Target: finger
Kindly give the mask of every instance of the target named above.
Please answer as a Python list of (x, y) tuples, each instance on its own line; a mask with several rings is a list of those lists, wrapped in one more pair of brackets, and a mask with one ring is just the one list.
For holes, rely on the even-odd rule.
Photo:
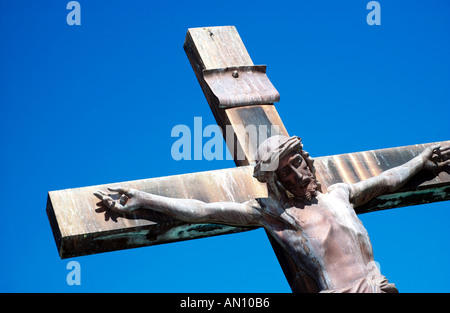
[(450, 154), (450, 146), (446, 146), (448, 147), (441, 147), (440, 152), (442, 154)]
[(109, 220), (111, 217), (111, 212), (109, 209), (107, 212), (106, 210), (104, 217), (105, 215), (105, 221), (109, 221)]
[(436, 153), (440, 147), (440, 145), (438, 144), (434, 144), (436, 145), (432, 145), (430, 148), (432, 151)]
[(108, 209), (103, 205), (102, 205), (96, 209), (95, 210), (96, 213), (102, 213), (110, 210)]
[(103, 196), (103, 197), (108, 195), (105, 191), (99, 190), (97, 190), (96, 193), (102, 196)]
[(432, 159), (436, 162), (440, 162), (448, 160), (450, 157), (450, 148), (449, 150), (445, 150), (444, 152), (439, 151)]
[(110, 191), (122, 193), (122, 194), (125, 193), (125, 194), (129, 192), (130, 189), (126, 187), (119, 186), (117, 187), (108, 187), (106, 188)]
[(102, 191), (98, 191), (93, 193), (98, 199), (103, 200), (104, 195), (100, 192)]
[(110, 217), (111, 220), (115, 222), (118, 222), (117, 217), (118, 219), (118, 214), (113, 212), (114, 211), (109, 211)]

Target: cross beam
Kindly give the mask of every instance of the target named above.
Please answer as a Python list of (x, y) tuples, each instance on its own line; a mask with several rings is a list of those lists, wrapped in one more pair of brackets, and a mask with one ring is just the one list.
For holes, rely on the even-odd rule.
[[(253, 198), (268, 196), (265, 185), (252, 178), (253, 165), (236, 168), (139, 180), (119, 183), (52, 191), (48, 193), (47, 211), (60, 257), (67, 258), (90, 254), (159, 244), (245, 231), (249, 228), (207, 224), (188, 224), (156, 212), (152, 213), (137, 210), (132, 217), (119, 216), (111, 218), (96, 212), (98, 200), (92, 196), (94, 191), (122, 185), (152, 193), (177, 198), (195, 198), (206, 202), (225, 201), (243, 202)], [(322, 157), (315, 158), (318, 178), (324, 189), (335, 183), (342, 182), (352, 183), (375, 175), (389, 168), (402, 164), (417, 155), (426, 147), (433, 144), (417, 145)], [(420, 173), (401, 189), (393, 193), (378, 197), (362, 207), (356, 208), (358, 214), (379, 210), (440, 201), (450, 200), (450, 175), (444, 171), (433, 177), (430, 173)], [(450, 141), (444, 141), (441, 145), (450, 145)]]
[(255, 180), (250, 180), (252, 172), (251, 166), (237, 168), (203, 172), (165, 177), (131, 181), (127, 182), (70, 189), (49, 192), (47, 203), (47, 213), (54, 235), (60, 257), (67, 258), (97, 253), (152, 245), (245, 231), (251, 229), (221, 225), (184, 223), (173, 218), (159, 213), (139, 210), (134, 211), (132, 216), (109, 216), (107, 212), (98, 213), (97, 198), (93, 196), (93, 192), (120, 185), (168, 197), (198, 199), (205, 202), (226, 201), (244, 202), (254, 197), (264, 197), (268, 195), (264, 185)]
[[(252, 178), (254, 155), (257, 143), (249, 144), (248, 133), (241, 126), (254, 125), (279, 126), (274, 131), (267, 126), (267, 137), (276, 134), (288, 134), (272, 102), (279, 101), (279, 96), (265, 74), (265, 67), (254, 66), (235, 28), (223, 27), (189, 29), (184, 47), (216, 120), (222, 128), (238, 168), (140, 180), (120, 183), (122, 185), (165, 196), (180, 198), (195, 198), (206, 202), (223, 201), (241, 202), (254, 198), (268, 196), (266, 187)], [(119, 183), (48, 192), (47, 212), (60, 256), (64, 258), (210, 236), (244, 231), (250, 229), (221, 225), (184, 223), (164, 215), (136, 210), (133, 216), (110, 216), (96, 212), (96, 198), (92, 195), (95, 190), (113, 187)], [(431, 144), (409, 146), (316, 158), (317, 176), (324, 190), (332, 184), (339, 182), (351, 183), (374, 176), (385, 170), (406, 162)], [(377, 198), (362, 207), (354, 208), (359, 213), (450, 199), (450, 175), (444, 172), (437, 175), (429, 173), (420, 173), (400, 190)], [(274, 247), (286, 275), (292, 266), (274, 245)], [(296, 281), (288, 281), (295, 292)], [(450, 141), (444, 141), (440, 145), (449, 145)], [(233, 91), (231, 95), (227, 95), (227, 90)], [(242, 88), (249, 91), (242, 94)]]

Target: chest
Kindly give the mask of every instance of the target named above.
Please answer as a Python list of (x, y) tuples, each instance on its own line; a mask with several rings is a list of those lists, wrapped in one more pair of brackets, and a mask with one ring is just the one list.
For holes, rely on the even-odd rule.
[(304, 235), (308, 237), (327, 237), (334, 234), (341, 233), (342, 231), (356, 235), (362, 236), (366, 236), (367, 232), (348, 201), (345, 201), (338, 197), (333, 197), (333, 195), (322, 195), (318, 197), (316, 202), (309, 205), (301, 206), (293, 206), (285, 209), (285, 213), (282, 215), (283, 219)]

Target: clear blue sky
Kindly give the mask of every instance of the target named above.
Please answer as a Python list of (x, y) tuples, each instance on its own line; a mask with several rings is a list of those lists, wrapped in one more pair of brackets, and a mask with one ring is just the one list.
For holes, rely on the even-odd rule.
[[(215, 122), (182, 47), (187, 29), (191, 27), (231, 25), (236, 26), (255, 64), (267, 64), (269, 77), (282, 96), (276, 108), (290, 134), (302, 137), (306, 149), (314, 156), (320, 156), (446, 140), (450, 139), (449, 123), (450, 49), (450, 1), (381, 1), (381, 26), (369, 26), (366, 22), (368, 1), (107, 1), (81, 0), (81, 26), (70, 26), (66, 23), (67, 1), (22, 1), (0, 0), (0, 184), (2, 208), (0, 234), (0, 291), (5, 292), (101, 292), (106, 291), (181, 292), (290, 292), (289, 287), (263, 230), (76, 258), (81, 266), (81, 286), (67, 286), (66, 280), (68, 260), (59, 259), (45, 211), (47, 191), (232, 167), (233, 161), (174, 161), (171, 156), (171, 129), (178, 124), (193, 126), (194, 117), (202, 117), (204, 127)], [(449, 231), (450, 206), (448, 202), (383, 211), (360, 216), (370, 235), (376, 260), (381, 266), (381, 272), (403, 292), (450, 292)]]

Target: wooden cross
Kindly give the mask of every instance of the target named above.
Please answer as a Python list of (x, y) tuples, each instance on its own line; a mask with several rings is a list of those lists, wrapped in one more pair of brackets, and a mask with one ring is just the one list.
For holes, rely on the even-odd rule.
[[(224, 132), (224, 136), (238, 168), (203, 172), (70, 189), (48, 192), (47, 212), (60, 257), (67, 258), (116, 250), (126, 249), (244, 231), (250, 228), (211, 224), (189, 224), (158, 213), (136, 210), (133, 216), (111, 216), (111, 220), (96, 211), (97, 198), (92, 193), (97, 190), (121, 185), (168, 197), (197, 199), (205, 202), (226, 201), (242, 202), (255, 198), (267, 196), (267, 187), (252, 177), (255, 148), (257, 145), (244, 129), (249, 125), (265, 125), (266, 137), (276, 134), (288, 134), (273, 104), (280, 98), (265, 74), (265, 67), (254, 65), (234, 26), (221, 27), (197, 28), (188, 30), (184, 46), (187, 55), (217, 122)], [(315, 158), (316, 174), (324, 193), (329, 185), (339, 182), (353, 183), (376, 175), (387, 169), (403, 164), (424, 150), (432, 143)], [(364, 205), (355, 209), (358, 214), (398, 207), (446, 200), (450, 200), (450, 175), (444, 171), (437, 175), (421, 172), (398, 191), (381, 196)], [(280, 246), (269, 237), (275, 252), (293, 291), (317, 291), (305, 275), (299, 277), (291, 274), (300, 271)], [(450, 141), (444, 141), (440, 145), (449, 145)]]

